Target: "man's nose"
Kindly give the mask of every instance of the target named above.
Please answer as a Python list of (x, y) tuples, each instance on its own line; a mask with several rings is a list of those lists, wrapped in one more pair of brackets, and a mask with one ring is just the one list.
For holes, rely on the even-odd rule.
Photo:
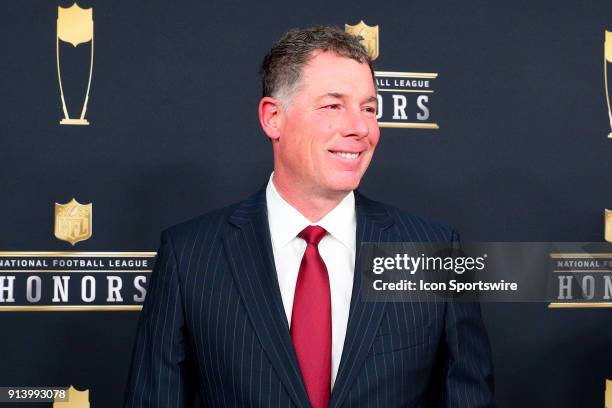
[(360, 109), (350, 109), (346, 111), (346, 125), (342, 136), (352, 136), (360, 138), (366, 137), (368, 135), (369, 131), (368, 125), (363, 111), (359, 108)]

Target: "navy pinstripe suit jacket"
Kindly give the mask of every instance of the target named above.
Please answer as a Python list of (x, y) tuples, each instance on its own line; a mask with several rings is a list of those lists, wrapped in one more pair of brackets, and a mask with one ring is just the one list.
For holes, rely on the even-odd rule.
[[(293, 348), (276, 275), (267, 218), (265, 193), (264, 188), (245, 201), (172, 227), (162, 233), (161, 246), (139, 322), (124, 407), (191, 407), (197, 397), (205, 407), (309, 407), (309, 401)], [(362, 302), (359, 295), (361, 279), (355, 276), (347, 332), (338, 374), (331, 394), (330, 407), (493, 407), (492, 365), (489, 345), (478, 304)], [(356, 192), (357, 236), (357, 260), (361, 242), (450, 241), (458, 239), (453, 230), (368, 199)]]

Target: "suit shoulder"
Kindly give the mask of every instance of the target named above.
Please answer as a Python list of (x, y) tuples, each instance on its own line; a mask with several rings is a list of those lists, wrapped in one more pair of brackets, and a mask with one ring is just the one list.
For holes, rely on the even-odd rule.
[(375, 207), (380, 211), (386, 212), (392, 219), (402, 235), (412, 240), (417, 239), (427, 241), (449, 241), (458, 239), (459, 235), (455, 228), (444, 222), (409, 212), (392, 205), (380, 202), (370, 201), (371, 205)]
[(459, 235), (455, 229), (447, 223), (436, 220), (429, 219), (429, 218), (397, 209), (397, 218), (402, 225), (410, 225), (426, 233), (430, 237), (432, 241), (438, 240), (447, 241), (457, 240)]

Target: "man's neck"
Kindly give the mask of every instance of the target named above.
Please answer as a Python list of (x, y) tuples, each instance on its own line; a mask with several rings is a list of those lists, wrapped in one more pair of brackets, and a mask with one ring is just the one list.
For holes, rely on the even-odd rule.
[(285, 183), (282, 177), (277, 176), (277, 173), (274, 173), (272, 179), (273, 184), (276, 190), (283, 199), (298, 211), (306, 218), (313, 223), (319, 221), (340, 203), (348, 193), (342, 192), (337, 194), (325, 195), (313, 190), (304, 191), (297, 189), (295, 184)]

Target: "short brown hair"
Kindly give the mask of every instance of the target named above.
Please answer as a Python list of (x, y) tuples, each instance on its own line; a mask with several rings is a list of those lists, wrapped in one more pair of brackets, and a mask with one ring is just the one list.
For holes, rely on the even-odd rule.
[(301, 81), (303, 68), (313, 56), (314, 51), (332, 52), (339, 56), (349, 58), (368, 65), (372, 74), (373, 83), (376, 87), (373, 64), (371, 57), (360, 41), (363, 38), (347, 33), (336, 26), (315, 26), (304, 29), (291, 29), (276, 43), (264, 58), (260, 70), (262, 78), (262, 97), (271, 96), (280, 99), (288, 99), (297, 89)]

